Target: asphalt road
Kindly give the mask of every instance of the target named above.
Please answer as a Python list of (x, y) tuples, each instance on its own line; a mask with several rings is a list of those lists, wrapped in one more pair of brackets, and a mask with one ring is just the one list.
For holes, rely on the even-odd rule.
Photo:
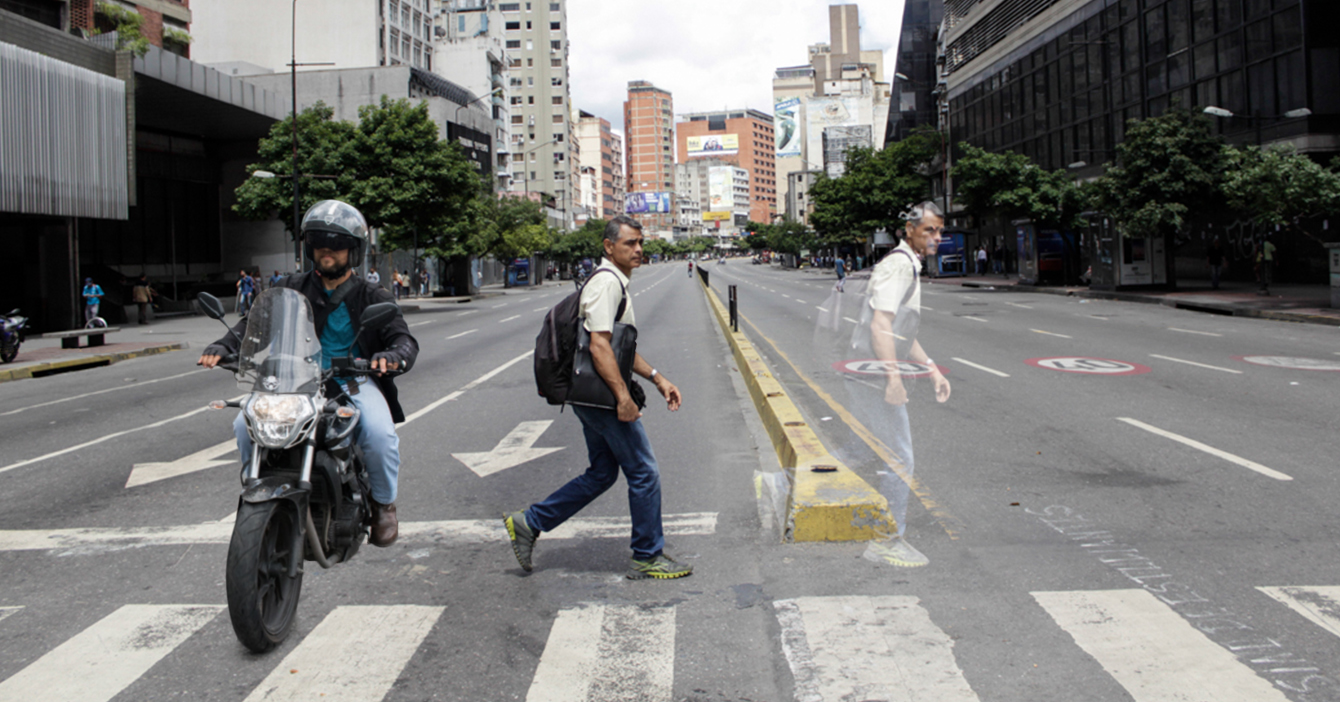
[[(925, 286), (921, 340), (954, 385), (949, 403), (936, 404), (923, 383), (910, 405), (921, 495), (909, 511), (908, 536), (932, 561), (912, 571), (862, 561), (863, 544), (779, 544), (763, 479), (777, 467), (696, 281), (677, 263), (641, 268), (632, 283), (642, 353), (685, 393), (679, 413), (653, 402), (643, 418), (661, 463), (668, 552), (695, 565), (693, 577), (669, 582), (627, 582), (627, 508), (621, 483), (575, 519), (571, 531), (541, 537), (534, 574), (521, 572), (500, 532), (498, 515), (541, 498), (586, 467), (580, 423), (535, 398), (528, 356), (542, 313), (572, 289), (554, 284), (407, 317), (423, 349), (416, 369), (400, 381), (402, 403), (414, 419), (402, 428), (401, 541), (326, 572), (309, 563), (296, 631), (282, 648), (261, 657), (243, 651), (222, 611), (224, 555), (237, 493), (236, 454), (227, 451), (232, 412), (199, 411), (207, 400), (241, 395), (226, 373), (196, 371), (197, 344), (215, 336), (203, 319), (163, 324), (196, 348), (0, 388), (0, 700), (335, 699), (440, 700), (977, 700), (1340, 699), (1340, 577), (1332, 512), (1340, 373), (1256, 365), (1238, 356), (1298, 357), (1340, 362), (1334, 329), (1201, 315), (1151, 306)], [(872, 481), (882, 462), (843, 418), (849, 409), (831, 340), (814, 334), (821, 307), (835, 309), (831, 277), (735, 262), (709, 265), (714, 289), (737, 283), (743, 324), (831, 450)], [(513, 431), (531, 431), (536, 449), (560, 449), (482, 477), (453, 455), (488, 452)], [(1029, 358), (1105, 358), (1150, 368), (1131, 375), (1080, 375), (1027, 364)], [(126, 487), (151, 462), (201, 469)], [(1121, 370), (1125, 366), (1062, 361), (1071, 369)]]

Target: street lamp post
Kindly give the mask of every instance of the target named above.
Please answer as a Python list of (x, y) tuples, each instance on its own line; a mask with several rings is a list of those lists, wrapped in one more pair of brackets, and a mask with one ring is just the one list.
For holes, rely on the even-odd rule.
[(295, 260), (301, 270), (303, 260), (299, 233), (301, 220), (299, 182), (297, 112), (296, 67), (301, 66), (312, 66), (335, 65), (329, 62), (299, 64), (296, 60), (296, 8), (297, 0), (292, 0), (291, 50), (292, 54), (290, 63), (291, 75), (292, 110), (291, 116), (292, 124), (292, 170), (293, 192), (293, 234), (295, 245)]
[(1202, 111), (1206, 114), (1220, 118), (1243, 118), (1255, 123), (1256, 127), (1256, 142), (1258, 147), (1263, 147), (1263, 125), (1265, 120), (1301, 119), (1310, 116), (1313, 112), (1308, 108), (1304, 107), (1288, 111), (1281, 115), (1272, 115), (1268, 116), (1259, 114), (1247, 115), (1238, 115), (1227, 109), (1215, 106), (1208, 106)]
[(529, 174), (526, 156), (531, 153), (537, 150), (558, 142), (557, 136), (549, 141), (538, 145), (522, 152), (521, 157), (523, 165), (523, 186), (526, 199), (529, 199)]

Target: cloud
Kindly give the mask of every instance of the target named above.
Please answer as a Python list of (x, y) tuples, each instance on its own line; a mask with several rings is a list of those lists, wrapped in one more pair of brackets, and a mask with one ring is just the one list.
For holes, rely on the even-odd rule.
[[(570, 76), (573, 106), (609, 120), (616, 130), (623, 131), (623, 107), (629, 80), (645, 80), (672, 93), (675, 114), (730, 108), (753, 108), (771, 113), (771, 82), (775, 68), (808, 63), (808, 45), (829, 42), (828, 5), (824, 0), (680, 0), (672, 3), (655, 0), (570, 0), (567, 11), (570, 46)], [(885, 49), (885, 81), (891, 77), (904, 0), (880, 0), (860, 4), (863, 49)]]

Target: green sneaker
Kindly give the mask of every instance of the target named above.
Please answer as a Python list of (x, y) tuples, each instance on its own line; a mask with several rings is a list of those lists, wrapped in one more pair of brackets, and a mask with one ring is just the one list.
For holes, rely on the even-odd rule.
[(687, 576), (692, 574), (693, 566), (679, 563), (663, 554), (647, 561), (632, 559), (630, 569), (626, 576), (630, 580), (653, 579), (673, 579)]
[(929, 559), (902, 537), (896, 537), (886, 541), (871, 541), (862, 557), (876, 563), (901, 567), (920, 567), (929, 564)]
[(504, 522), (516, 559), (525, 572), (531, 572), (533, 568), (532, 561), (533, 547), (539, 535), (529, 527), (523, 510), (514, 513), (504, 515)]

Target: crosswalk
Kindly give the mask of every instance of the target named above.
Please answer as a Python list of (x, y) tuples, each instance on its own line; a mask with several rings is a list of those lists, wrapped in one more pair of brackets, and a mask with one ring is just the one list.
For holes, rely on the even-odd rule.
[[(935, 623), (935, 613), (912, 595), (795, 597), (771, 602), (778, 633), (776, 641), (758, 643), (762, 655), (784, 658), (796, 702), (879, 700), (890, 702), (973, 702), (996, 695), (970, 685), (950, 635)], [(1052, 621), (1060, 630), (1058, 645), (1071, 646), (1094, 661), (1135, 702), (1207, 701), (1224, 702), (1279, 702), (1289, 697), (1249, 665), (1252, 656), (1216, 642), (1146, 589), (1032, 591), (1040, 621)], [(683, 603), (622, 604), (590, 602), (565, 607), (555, 613), (526, 694), (526, 702), (670, 702), (703, 685), (692, 670), (676, 670), (676, 636)], [(442, 647), (441, 640), (431, 643), (445, 607), (410, 605), (336, 606), (294, 644), (245, 698), (246, 702), (293, 700), (380, 701), (398, 685), (412, 657)], [(133, 604), (119, 608), (39, 657), (0, 683), (0, 701), (109, 702), (173, 655), (192, 637), (218, 635), (227, 625), (208, 627), (226, 608), (211, 604), (157, 605)], [(1265, 614), (1293, 627), (1304, 621), (1340, 637), (1340, 586), (1259, 586)], [(32, 626), (26, 607), (0, 606), (0, 628)]]

